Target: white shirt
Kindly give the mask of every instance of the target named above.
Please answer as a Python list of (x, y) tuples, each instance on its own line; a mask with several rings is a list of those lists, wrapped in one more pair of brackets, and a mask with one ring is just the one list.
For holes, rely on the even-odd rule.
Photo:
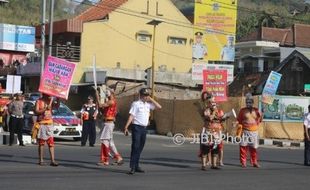
[(129, 112), (133, 117), (133, 124), (140, 125), (145, 127), (148, 125), (150, 113), (150, 110), (154, 110), (155, 109), (155, 105), (152, 103), (148, 102), (144, 102), (140, 100), (139, 100), (132, 103), (131, 108)]
[(304, 117), (304, 125), (307, 126), (305, 127), (309, 129), (310, 127), (310, 113), (306, 113)]
[(194, 43), (192, 47), (192, 57), (195, 59), (203, 59), (205, 55), (207, 52), (207, 48), (204, 44), (198, 43)]

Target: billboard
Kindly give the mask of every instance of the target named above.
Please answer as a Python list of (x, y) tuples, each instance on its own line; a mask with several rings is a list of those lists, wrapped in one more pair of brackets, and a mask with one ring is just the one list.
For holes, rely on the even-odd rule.
[(35, 27), (6, 24), (0, 24), (0, 49), (5, 50), (19, 51), (26, 52), (34, 52), (35, 48)]
[(234, 79), (234, 65), (224, 64), (211, 64), (197, 63), (193, 63), (192, 66), (192, 80), (194, 80), (198, 82), (198, 83), (202, 82), (203, 78), (203, 70), (227, 70), (227, 83), (230, 84)]
[(259, 107), (262, 113), (263, 113), (263, 117), (264, 121), (269, 121), (288, 122), (303, 122), (304, 114), (306, 114), (308, 110), (307, 108), (310, 103), (310, 99), (309, 97), (305, 97), (283, 96), (279, 96), (275, 95), (272, 104), (267, 104), (261, 101), (262, 100), (262, 96), (260, 96)]
[(210, 61), (222, 61), (233, 62), (235, 57), (235, 43), (236, 29), (237, 7), (237, 0), (195, 0), (194, 23), (194, 42), (192, 48), (193, 53), (192, 54), (193, 61), (201, 60)]

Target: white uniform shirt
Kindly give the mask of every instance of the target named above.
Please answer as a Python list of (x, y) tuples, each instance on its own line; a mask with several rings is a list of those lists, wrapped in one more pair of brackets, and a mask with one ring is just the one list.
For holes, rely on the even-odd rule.
[(194, 43), (192, 47), (192, 57), (195, 59), (203, 59), (205, 55), (207, 52), (207, 48), (204, 44), (198, 43)]
[(310, 127), (310, 113), (306, 113), (304, 117), (304, 125), (307, 126), (305, 127), (309, 129)]
[(150, 110), (154, 110), (155, 109), (155, 105), (152, 103), (148, 102), (144, 102), (140, 100), (139, 100), (132, 103), (131, 108), (129, 112), (133, 117), (133, 124), (144, 126), (146, 127), (148, 125), (150, 113)]
[(234, 61), (235, 55), (235, 51), (234, 47), (230, 47), (224, 46), (221, 52), (222, 60), (225, 61)]

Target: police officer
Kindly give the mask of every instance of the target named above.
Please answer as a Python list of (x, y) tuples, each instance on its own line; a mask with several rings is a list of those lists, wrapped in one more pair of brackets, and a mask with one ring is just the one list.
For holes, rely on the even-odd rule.
[(136, 101), (132, 103), (129, 113), (129, 117), (125, 126), (124, 134), (127, 136), (128, 134), (128, 128), (131, 124), (132, 136), (131, 154), (130, 159), (130, 165), (131, 171), (127, 174), (134, 174), (135, 172), (144, 173), (144, 172), (139, 166), (140, 155), (141, 155), (146, 139), (146, 134), (147, 132), (146, 127), (148, 126), (149, 122), (150, 111), (155, 109), (156, 108), (161, 109), (161, 105), (156, 101), (152, 98), (150, 96), (149, 90), (145, 88), (141, 88), (139, 92), (140, 98)]
[(92, 101), (94, 100), (92, 96), (88, 96), (86, 105), (84, 104), (81, 110), (82, 117), (81, 118), (82, 125), (82, 129), (81, 146), (85, 146), (88, 137), (89, 135), (89, 146), (94, 147), (95, 142), (96, 138), (96, 129), (95, 122), (98, 112), (97, 105)]
[(310, 135), (309, 137), (310, 133), (310, 104), (308, 107), (308, 114), (307, 112), (304, 118), (304, 132), (305, 136), (304, 141), (305, 146), (304, 153), (304, 165), (306, 166), (310, 166)]
[(203, 60), (206, 55), (207, 57), (207, 48), (205, 44), (204, 45), (202, 41), (203, 33), (201, 32), (196, 32), (195, 35), (195, 42), (192, 47), (192, 59), (195, 60)]
[(228, 37), (227, 35), (227, 45), (224, 46), (221, 51), (221, 59), (224, 61), (234, 61), (235, 55), (234, 40), (234, 36), (229, 35)]
[(24, 123), (23, 118), (24, 118), (23, 111), (23, 104), (24, 106), (22, 94), (18, 93), (19, 94), (15, 94), (15, 99), (10, 103), (8, 107), (8, 111), (10, 115), (9, 126), (10, 136), (9, 145), (12, 146), (14, 139), (14, 133), (16, 133), (18, 137), (20, 147), (21, 146), (26, 146), (23, 144), (22, 131)]

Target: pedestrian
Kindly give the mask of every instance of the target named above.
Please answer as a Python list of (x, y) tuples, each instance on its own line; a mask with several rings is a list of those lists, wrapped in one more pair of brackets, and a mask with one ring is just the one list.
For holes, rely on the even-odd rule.
[(99, 107), (102, 111), (103, 115), (103, 119), (104, 121), (103, 126), (100, 137), (101, 145), (101, 152), (100, 161), (97, 165), (109, 165), (109, 161), (110, 153), (112, 152), (114, 160), (117, 165), (122, 165), (123, 163), (123, 159), (121, 155), (118, 151), (115, 145), (113, 137), (113, 131), (115, 126), (115, 122), (117, 111), (117, 102), (116, 100), (114, 91), (110, 89), (109, 91), (108, 89), (106, 94), (107, 100), (103, 103), (101, 103), (98, 93), (97, 94), (97, 100)]
[(262, 120), (262, 115), (256, 107), (253, 107), (254, 101), (253, 96), (249, 93), (247, 94), (246, 95), (246, 107), (242, 108), (239, 113), (237, 119), (239, 126), (237, 137), (238, 135), (241, 139), (240, 146), (240, 159), (241, 165), (244, 169), (246, 166), (247, 156), (247, 152), (249, 149), (251, 159), (250, 160), (251, 163), (253, 167), (259, 168), (260, 166), (258, 163), (257, 159), (258, 137), (258, 127)]
[(85, 146), (88, 138), (89, 138), (89, 145), (90, 147), (94, 147), (96, 138), (96, 120), (98, 112), (98, 110), (97, 106), (94, 102), (94, 100), (92, 96), (88, 96), (87, 101), (88, 102), (84, 104), (81, 110), (81, 112), (82, 118), (81, 116), (82, 129), (81, 146)]
[(49, 150), (51, 163), (49, 164), (52, 166), (58, 166), (58, 164), (55, 160), (55, 155), (54, 151), (55, 147), (53, 134), (54, 130), (53, 123), (52, 115), (52, 111), (54, 108), (58, 108), (60, 104), (58, 97), (54, 102), (52, 97), (46, 94), (42, 94), (44, 95), (36, 101), (35, 108), (35, 113), (38, 115), (37, 120), (38, 124), (39, 122), (38, 136), (37, 134), (38, 141), (39, 165), (41, 166), (45, 165), (43, 157), (44, 153), (43, 152), (45, 143), (47, 143)]
[[(222, 144), (221, 133), (223, 126), (222, 122), (224, 121), (224, 112), (218, 108), (214, 97), (212, 96), (208, 96), (207, 99), (207, 105), (204, 111), (204, 121), (205, 119), (204, 125), (201, 136), (201, 141), (200, 145), (201, 153), (202, 170), (206, 170), (207, 164), (207, 157), (211, 152), (211, 169), (220, 169), (217, 165), (219, 158), (218, 159), (219, 152), (220, 152), (223, 145)], [(210, 160), (210, 156), (208, 160), (209, 162)]]
[(309, 137), (310, 133), (310, 105), (308, 105), (308, 114), (307, 112), (304, 118), (304, 148), (305, 146), (304, 153), (304, 165), (306, 166), (310, 166), (310, 135)]
[(23, 117), (24, 119), (23, 110), (24, 101), (23, 103), (22, 93), (18, 93), (16, 94), (15, 95), (15, 99), (10, 103), (8, 107), (8, 111), (10, 115), (9, 124), (9, 128), (10, 136), (9, 145), (11, 146), (13, 145), (14, 137), (14, 133), (16, 133), (18, 137), (19, 145), (21, 146), (25, 146), (23, 142), (22, 133), (24, 122)]
[(128, 119), (124, 129), (124, 133), (127, 137), (128, 133), (128, 129), (131, 125), (132, 137), (131, 153), (130, 160), (130, 165), (131, 171), (127, 174), (133, 174), (136, 172), (145, 173), (139, 166), (140, 156), (144, 147), (146, 139), (146, 135), (147, 131), (146, 128), (149, 124), (150, 111), (156, 109), (161, 109), (161, 105), (157, 101), (150, 97), (149, 89), (145, 88), (141, 88), (139, 91), (139, 100), (132, 103), (129, 113)]

